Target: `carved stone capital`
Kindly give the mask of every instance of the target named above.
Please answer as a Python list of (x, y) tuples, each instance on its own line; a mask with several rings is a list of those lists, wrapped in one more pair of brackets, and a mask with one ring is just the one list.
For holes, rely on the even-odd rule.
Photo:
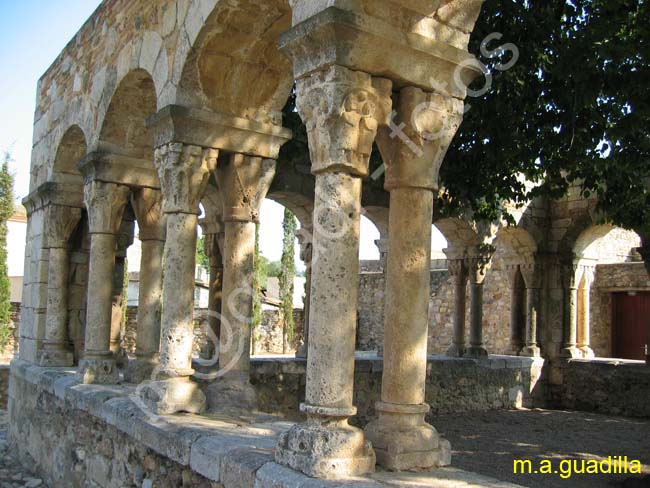
[(128, 201), (130, 191), (129, 187), (122, 185), (94, 180), (85, 181), (84, 190), (84, 199), (88, 214), (89, 222), (89, 232), (92, 234), (117, 234), (119, 231), (125, 207)]
[(300, 248), (300, 258), (305, 264), (307, 267), (311, 264), (313, 252), (313, 234), (310, 230), (303, 228), (296, 231), (296, 235)]
[(572, 263), (570, 264), (566, 263), (562, 265), (561, 271), (563, 286), (568, 289), (577, 289), (579, 285), (582, 278), (583, 268), (577, 263)]
[(488, 270), (491, 266), (495, 248), (486, 244), (465, 259), (465, 263), (468, 269), (470, 279), (473, 284), (483, 284)]
[(217, 256), (223, 255), (223, 247), (225, 234), (222, 232), (220, 233), (208, 233), (204, 234), (204, 250), (207, 257), (210, 258), (219, 257)]
[(166, 218), (162, 210), (163, 202), (162, 192), (148, 188), (142, 188), (133, 195), (131, 202), (137, 220), (139, 231), (139, 239), (142, 241), (153, 240), (164, 241), (166, 232)]
[(542, 271), (541, 267), (538, 263), (530, 262), (520, 265), (520, 271), (522, 275), (525, 285), (527, 289), (537, 289), (541, 288), (542, 275)]
[(69, 239), (81, 218), (81, 210), (80, 208), (57, 205), (50, 205), (45, 208), (45, 225), (44, 248), (67, 248)]
[(379, 125), (387, 124), (391, 107), (391, 94), (392, 84), (389, 80), (373, 77), (365, 73), (350, 70), (340, 66), (333, 66), (297, 81), (297, 107), (302, 119), (307, 127), (312, 165), (312, 174), (340, 171), (359, 176), (366, 176), (368, 172), (369, 160)]
[(260, 207), (269, 190), (270, 186), (275, 175), (276, 161), (274, 160), (240, 154), (232, 154), (227, 163), (220, 165), (216, 172), (217, 181), (221, 194), (223, 205), (223, 218), (224, 222), (234, 221), (239, 222), (258, 222)]
[(418, 88), (408, 87), (401, 90), (396, 97), (397, 107), (393, 113), (390, 126), (380, 128), (377, 141), (386, 165), (385, 188), (389, 190), (402, 187), (422, 188), (436, 191), (438, 187), (440, 167), (451, 143), (463, 119), (463, 101), (454, 98), (434, 93), (427, 93)]
[(209, 180), (210, 172), (216, 168), (218, 153), (217, 149), (205, 149), (201, 147), (179, 143), (169, 143), (156, 149), (154, 158), (161, 184), (163, 196), (163, 212), (168, 213), (174, 213), (199, 214), (199, 204)]

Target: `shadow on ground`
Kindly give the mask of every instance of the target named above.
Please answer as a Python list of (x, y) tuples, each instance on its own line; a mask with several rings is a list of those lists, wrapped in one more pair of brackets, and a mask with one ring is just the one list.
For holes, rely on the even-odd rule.
[[(478, 412), (459, 415), (443, 415), (436, 417), (434, 425), (452, 443), (454, 467), (479, 473), (533, 488), (586, 488), (601, 487), (650, 488), (650, 452), (650, 420), (613, 417), (581, 412), (537, 410)], [(534, 470), (543, 459), (551, 460), (555, 469), (559, 471), (559, 463), (564, 459), (576, 460), (591, 459), (603, 460), (610, 456), (627, 456), (629, 460), (638, 459), (642, 465), (642, 475), (608, 474), (595, 475), (574, 474), (568, 479), (562, 479), (560, 473), (547, 475), (538, 474), (522, 475), (513, 473), (513, 459), (530, 459)]]

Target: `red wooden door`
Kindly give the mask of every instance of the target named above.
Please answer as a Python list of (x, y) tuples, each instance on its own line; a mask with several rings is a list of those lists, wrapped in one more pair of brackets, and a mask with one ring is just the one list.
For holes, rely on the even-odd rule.
[(613, 294), (613, 319), (612, 336), (613, 356), (619, 358), (641, 360), (645, 360), (644, 347), (647, 343), (650, 349), (650, 293), (646, 292)]

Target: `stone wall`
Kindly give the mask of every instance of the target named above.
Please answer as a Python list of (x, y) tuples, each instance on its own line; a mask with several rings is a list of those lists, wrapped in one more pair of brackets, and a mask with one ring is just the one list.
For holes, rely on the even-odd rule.
[[(511, 286), (504, 265), (503, 250), (499, 249), (494, 257), (492, 266), (487, 275), (484, 287), (484, 339), (486, 347), (491, 354), (510, 354), (510, 322)], [(380, 350), (383, 346), (385, 277), (382, 272), (362, 272), (360, 277), (357, 349), (364, 351)], [(439, 268), (431, 270), (431, 294), (429, 310), (429, 327), (428, 350), (429, 354), (444, 354), (453, 340), (454, 287), (451, 277), (446, 269), (439, 269), (446, 264), (436, 260), (435, 265)], [(469, 283), (467, 293), (466, 322), (469, 326)], [(469, 341), (469, 327), (466, 326), (466, 340)]]
[[(272, 415), (240, 416), (233, 420), (224, 415), (214, 418), (187, 414), (162, 417), (149, 416), (129, 398), (132, 388), (120, 386), (82, 385), (78, 375), (62, 370), (42, 368), (19, 360), (11, 363), (10, 420), (9, 444), (15, 455), (53, 487), (80, 488), (111, 488), (115, 487), (144, 488), (335, 488), (343, 486), (351, 488), (406, 488), (412, 486), (436, 486), (449, 477), (463, 479), (458, 470), (394, 475), (390, 473), (380, 472), (370, 477), (357, 477), (343, 482), (313, 479), (275, 463), (273, 453), (279, 434), (291, 427), (291, 423)], [(499, 487), (511, 485), (472, 474), (475, 485)]]
[(640, 362), (608, 360), (572, 360), (561, 367), (562, 382), (560, 387), (555, 390), (554, 401), (556, 407), (565, 409), (580, 410), (605, 414), (635, 417), (650, 418), (650, 367)]
[[(545, 392), (541, 379), (543, 364), (541, 359), (507, 357), (492, 357), (486, 360), (436, 358), (430, 358), (427, 370), (426, 401), (432, 408), (428, 421), (433, 422), (436, 414), (455, 413), (539, 406), (544, 406)], [(297, 407), (304, 399), (306, 362), (302, 361), (253, 359), (250, 379), (260, 394), (260, 401), (266, 411), (277, 413), (295, 420), (302, 418)], [(358, 412), (351, 422), (363, 427), (374, 415), (374, 405), (380, 398), (383, 364), (381, 359), (363, 356), (356, 358), (354, 402)]]
[(280, 310), (265, 310), (262, 314), (262, 322), (255, 330), (253, 334), (254, 340), (252, 347), (254, 354), (294, 354), (303, 340), (304, 328), (304, 314), (302, 310), (293, 310), (294, 329), (292, 338), (286, 337), (286, 342), (283, 337), (284, 321)]

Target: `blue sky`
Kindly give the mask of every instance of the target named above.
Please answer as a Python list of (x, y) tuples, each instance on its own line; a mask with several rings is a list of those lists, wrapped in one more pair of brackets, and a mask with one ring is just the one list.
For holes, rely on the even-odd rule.
[(85, 21), (101, 2), (97, 0), (0, 0), (0, 58), (2, 68), (0, 74), (0, 151), (11, 150), (13, 158), (12, 170), (15, 176), (15, 196), (22, 199), (28, 192), (33, 120), (37, 81)]
[[(0, 152), (10, 150), (13, 158), (11, 168), (15, 178), (15, 196), (19, 201), (29, 192), (29, 173), (37, 81), (101, 2), (97, 0), (0, 0), (0, 105)], [(273, 260), (279, 259), (281, 252), (281, 225), (283, 210), (281, 206), (267, 200), (262, 209), (261, 245), (263, 254)], [(363, 217), (361, 232), (361, 248), (360, 255), (362, 259), (378, 259), (378, 253), (374, 240), (379, 238), (379, 233), (372, 223)]]

